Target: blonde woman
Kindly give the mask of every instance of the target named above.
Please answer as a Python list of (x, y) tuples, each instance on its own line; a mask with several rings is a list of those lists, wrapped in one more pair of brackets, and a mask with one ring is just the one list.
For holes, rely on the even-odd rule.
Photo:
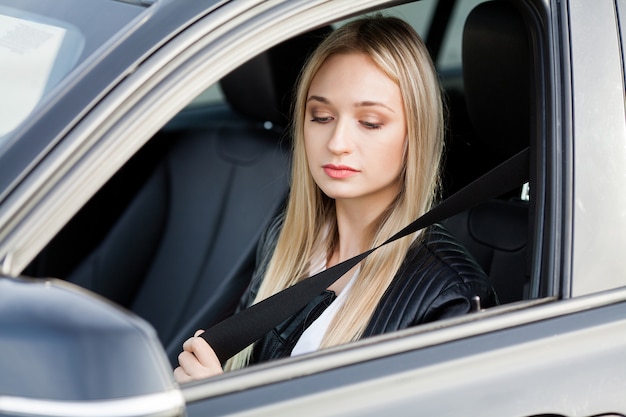
[[(242, 300), (242, 309), (314, 274), (378, 245), (430, 208), (437, 192), (443, 144), (443, 110), (437, 75), (423, 42), (409, 25), (397, 18), (377, 16), (353, 21), (332, 32), (311, 56), (302, 71), (296, 94), (292, 128), (293, 140), (292, 186), (286, 210), (270, 227), (260, 244), (256, 270), (249, 288)], [(472, 297), (479, 296), (484, 307), (496, 304), (496, 296), (482, 271), (439, 225), (425, 231), (403, 238), (378, 250), (309, 303), (304, 309), (229, 361), (225, 369), (236, 369), (254, 363), (292, 355), (297, 355), (383, 333), (469, 312)], [(175, 376), (179, 383), (222, 373), (222, 366), (199, 331), (184, 344)]]

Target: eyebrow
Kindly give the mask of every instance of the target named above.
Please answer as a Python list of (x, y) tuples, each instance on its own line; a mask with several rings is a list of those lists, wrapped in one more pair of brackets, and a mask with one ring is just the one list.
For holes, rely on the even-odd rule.
[(316, 101), (320, 102), (324, 104), (330, 104), (330, 102), (327, 98), (320, 96), (312, 95), (307, 99), (307, 103), (311, 101)]
[(378, 106), (383, 107), (395, 113), (395, 112), (392, 108), (381, 102), (371, 101), (361, 101), (363, 102), (356, 103), (355, 106), (358, 107), (363, 107)]
[[(395, 111), (391, 108), (385, 104), (381, 102), (373, 101), (365, 100), (367, 101), (363, 101), (355, 103), (355, 107), (369, 107), (378, 106), (383, 107), (395, 113)], [(330, 104), (330, 101), (326, 97), (320, 96), (312, 95), (307, 99), (307, 103), (311, 101), (316, 101), (320, 102), (324, 104)]]

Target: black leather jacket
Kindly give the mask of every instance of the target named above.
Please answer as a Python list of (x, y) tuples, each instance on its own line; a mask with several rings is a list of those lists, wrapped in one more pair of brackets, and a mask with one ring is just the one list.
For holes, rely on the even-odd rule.
[[(458, 242), (440, 225), (433, 225), (426, 230), (423, 239), (411, 247), (401, 267), (376, 308), (363, 336), (368, 337), (467, 313), (472, 310), (472, 297), (479, 296), (482, 307), (489, 307), (497, 304), (497, 297), (485, 274), (476, 262)], [(304, 331), (332, 302), (336, 297), (334, 292), (327, 290), (313, 299), (304, 309), (278, 326), (255, 344), (251, 364), (288, 356)], [(257, 265), (250, 286), (240, 301), (240, 308), (245, 308), (253, 302), (276, 244), (277, 237), (282, 225), (282, 216), (270, 225), (261, 241), (257, 253)]]

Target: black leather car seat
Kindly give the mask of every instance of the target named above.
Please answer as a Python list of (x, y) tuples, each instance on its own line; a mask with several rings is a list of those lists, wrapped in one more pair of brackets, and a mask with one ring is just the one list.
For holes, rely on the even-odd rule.
[[(497, 0), (480, 4), (471, 12), (465, 24), (463, 38), (463, 73), (465, 96), (469, 117), (475, 133), (471, 145), (472, 153), (462, 155), (465, 165), (481, 165), (484, 172), (528, 146), (531, 138), (531, 119), (534, 91), (532, 85), (532, 59), (529, 29), (516, 5), (511, 2)], [(529, 283), (527, 257), (529, 237), (529, 203), (520, 199), (519, 194), (488, 202), (445, 221), (446, 226), (474, 256), (489, 276), (502, 303), (517, 301), (528, 297)], [(463, 172), (455, 172), (454, 176), (463, 178)]]
[(282, 43), (251, 60), (224, 78), (220, 83), (226, 100), (239, 117), (216, 122), (200, 128), (165, 132), (153, 139), (165, 144), (165, 155), (102, 242), (69, 276), (68, 280), (95, 291), (128, 307), (153, 324), (173, 364), (184, 340), (192, 335), (195, 329), (208, 326), (231, 314), (251, 278), (257, 243), (262, 232), (281, 207), (288, 191), (290, 157), (289, 145), (281, 133), (287, 120), (293, 86), (306, 55), (318, 44), (327, 29), (321, 29)]

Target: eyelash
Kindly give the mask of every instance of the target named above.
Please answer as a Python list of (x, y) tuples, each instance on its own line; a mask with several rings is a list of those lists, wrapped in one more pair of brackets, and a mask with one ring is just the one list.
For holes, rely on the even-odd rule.
[[(382, 125), (383, 124), (377, 123), (372, 123), (363, 121), (359, 122), (367, 129), (373, 130), (380, 129), (381, 129)], [(323, 123), (328, 123), (331, 119), (331, 117), (312, 117), (310, 122), (325, 124)]]
[(329, 117), (312, 117), (311, 120), (311, 122), (320, 123), (325, 123), (329, 122), (331, 118)]
[(365, 128), (373, 130), (377, 129), (381, 129), (382, 125), (383, 124), (377, 123), (373, 123), (362, 121), (361, 122), (361, 123)]

